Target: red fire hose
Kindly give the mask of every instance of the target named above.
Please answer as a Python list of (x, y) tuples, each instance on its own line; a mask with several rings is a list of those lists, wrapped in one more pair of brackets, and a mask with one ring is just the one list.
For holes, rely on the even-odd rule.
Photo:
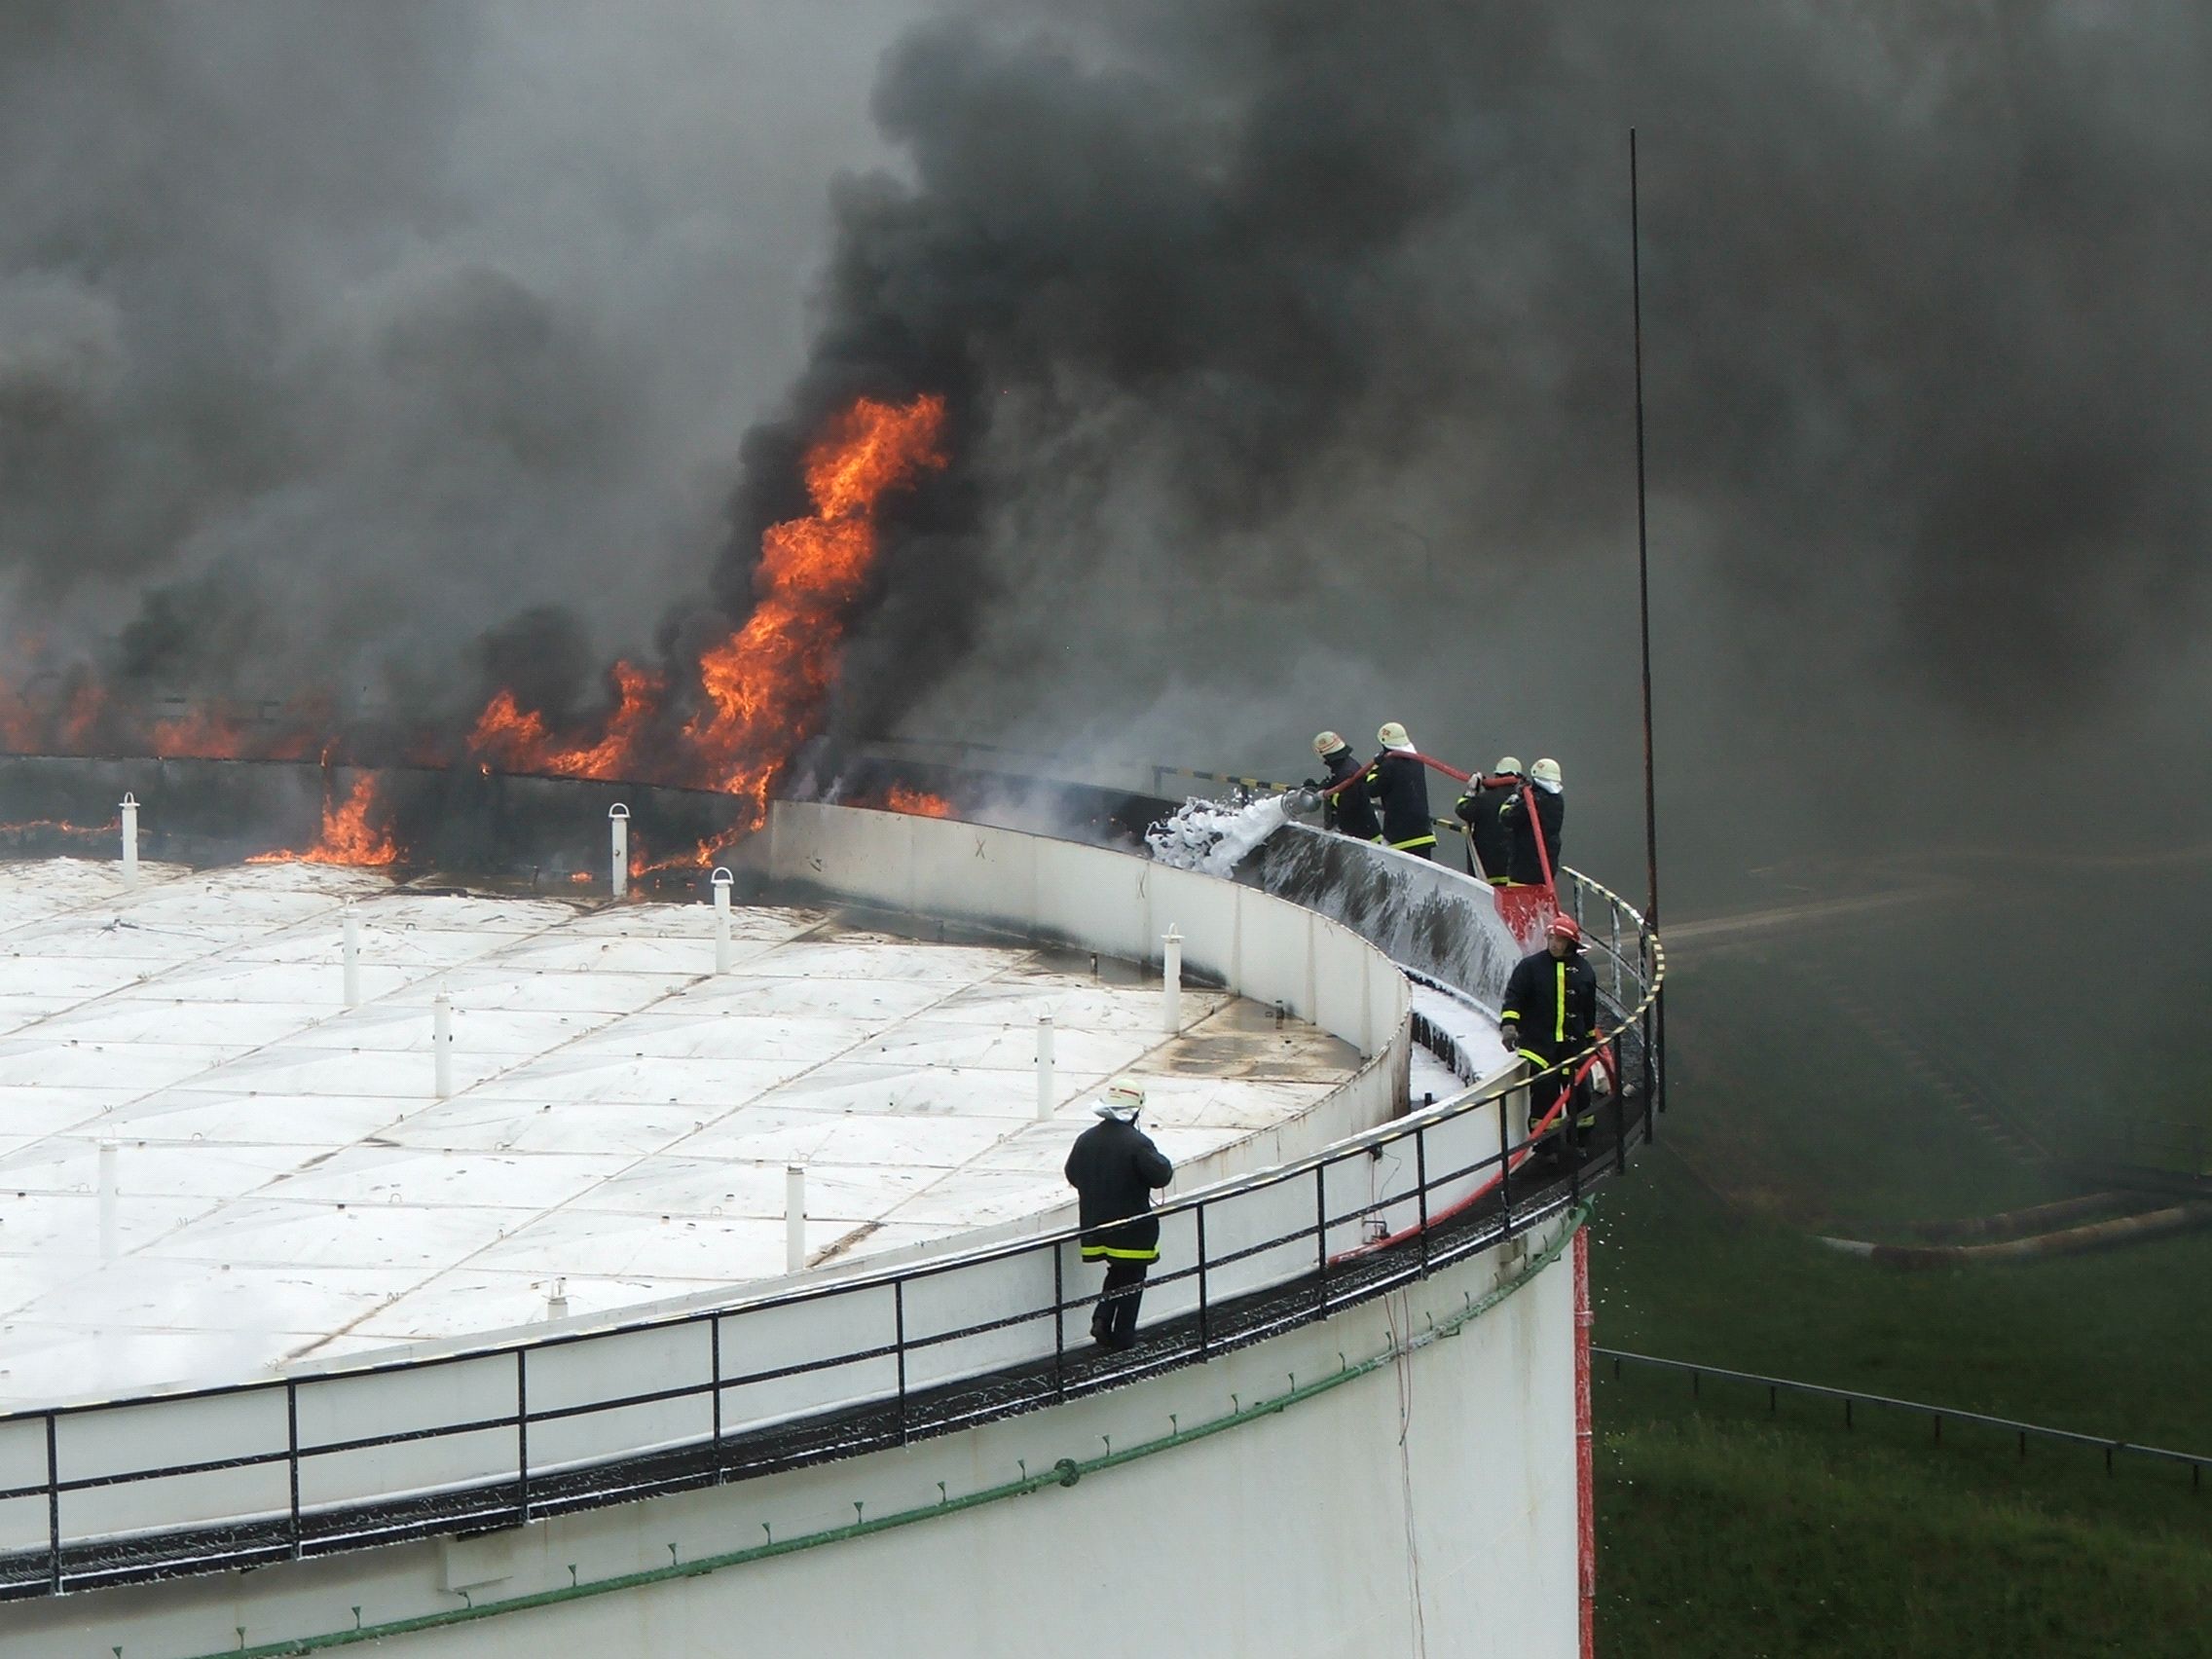
[[(1495, 1189), (1533, 1155), (1536, 1141), (1553, 1127), (1573, 1101), (1576, 1092), (1595, 1067), (1603, 1064), (1617, 1095), (1621, 1087), (1618, 1063), (1610, 1046), (1600, 1037), (1596, 1048), (1575, 1067), (1559, 1098), (1537, 1123), (1530, 1124), (1521, 1149), (1508, 1156), (1501, 1170), (1463, 1198), (1428, 1214), (1425, 1225), (1431, 1229), (1468, 1210)], [(1419, 1236), (1423, 1224), (1418, 1223), (1399, 1232), (1356, 1246), (1331, 1258), (1332, 1264), (1401, 1244)]]
[[(1385, 753), (1405, 754), (1430, 767), (1461, 783), (1474, 782), (1474, 775), (1417, 751), (1386, 751)], [(1354, 782), (1365, 778), (1381, 760), (1382, 756), (1378, 756), (1376, 759), (1350, 773), (1344, 779), (1320, 792), (1325, 796), (1334, 796)]]
[(1524, 782), (1521, 787), (1521, 795), (1524, 809), (1527, 813), (1542, 874), (1542, 885), (1547, 892), (1556, 895), (1556, 883), (1531, 784)]
[[(1558, 909), (1556, 878), (1535, 802), (1533, 788), (1527, 780), (1518, 780), (1523, 809), (1528, 815), (1543, 878), (1539, 886), (1493, 886), (1493, 902), (1502, 920), (1525, 947), (1531, 947)], [(1505, 782), (1506, 774), (1481, 778), (1418, 751), (1393, 751), (1409, 755), (1430, 768), (1464, 784)], [(1380, 761), (1380, 757), (1352, 771), (1342, 780), (1317, 792), (1325, 798), (1335, 797), (1357, 782), (1363, 781)]]

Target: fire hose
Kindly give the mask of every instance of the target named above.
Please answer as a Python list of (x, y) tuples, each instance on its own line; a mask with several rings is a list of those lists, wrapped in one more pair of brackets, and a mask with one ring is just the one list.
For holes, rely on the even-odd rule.
[(1464, 1197), (1427, 1214), (1425, 1221), (1353, 1247), (1330, 1258), (1333, 1264), (1403, 1244), (1474, 1207), (1535, 1154), (1537, 1143), (1556, 1128), (1572, 1105), (1577, 1092), (1595, 1068), (1603, 1064), (1616, 1099), (1621, 1089), (1619, 1066), (1610, 1044), (1599, 1033), (1592, 1050), (1575, 1067), (1556, 1101), (1537, 1123), (1531, 1124), (1519, 1151), (1506, 1154), (1501, 1169)]
[[(1537, 812), (1532, 784), (1519, 779), (1519, 790), (1523, 809), (1528, 815), (1542, 875), (1541, 888), (1552, 896), (1556, 908), (1556, 879)], [(1504, 781), (1504, 775), (1480, 777), (1419, 752), (1411, 750), (1394, 752), (1408, 755), (1432, 769), (1464, 784), (1482, 783), (1487, 785)], [(1335, 784), (1312, 792), (1321, 798), (1332, 798), (1369, 775), (1380, 761), (1380, 757), (1356, 769)]]
[[(1393, 753), (1405, 754), (1430, 767), (1461, 783), (1475, 782), (1474, 775), (1418, 751), (1394, 751)], [(1324, 796), (1333, 796), (1369, 774), (1382, 757), (1379, 756), (1376, 759), (1350, 773), (1344, 779), (1317, 792)]]

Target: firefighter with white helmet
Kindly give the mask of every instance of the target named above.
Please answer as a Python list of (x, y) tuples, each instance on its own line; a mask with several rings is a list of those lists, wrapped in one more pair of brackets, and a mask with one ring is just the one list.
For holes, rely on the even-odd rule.
[(1392, 720), (1382, 725), (1377, 736), (1383, 749), (1369, 772), (1369, 783), (1382, 804), (1382, 839), (1391, 848), (1424, 858), (1432, 858), (1436, 840), (1427, 791), (1427, 768), (1402, 723)]
[(1562, 846), (1565, 806), (1562, 771), (1558, 760), (1547, 757), (1537, 760), (1529, 770), (1527, 786), (1517, 792), (1500, 807), (1499, 818), (1510, 838), (1506, 875), (1511, 885), (1538, 885), (1556, 881)]
[(1381, 838), (1382, 828), (1375, 811), (1365, 771), (1348, 743), (1336, 730), (1323, 730), (1313, 740), (1313, 751), (1327, 771), (1327, 783), (1309, 780), (1307, 787), (1323, 793), (1323, 827), (1358, 840), (1375, 841)]
[(1104, 1284), (1090, 1323), (1093, 1339), (1103, 1346), (1124, 1350), (1133, 1345), (1144, 1280), (1159, 1252), (1160, 1222), (1151, 1212), (1151, 1191), (1168, 1185), (1174, 1165), (1136, 1124), (1146, 1098), (1142, 1088), (1125, 1079), (1113, 1083), (1093, 1109), (1100, 1120), (1076, 1139), (1064, 1166), (1065, 1179), (1078, 1190), (1082, 1260), (1105, 1263)]
[(1511, 834), (1499, 816), (1507, 803), (1518, 796), (1525, 781), (1521, 760), (1513, 756), (1502, 756), (1489, 774), (1472, 778), (1455, 805), (1456, 814), (1468, 828), (1469, 870), (1494, 886), (1506, 885), (1510, 862)]

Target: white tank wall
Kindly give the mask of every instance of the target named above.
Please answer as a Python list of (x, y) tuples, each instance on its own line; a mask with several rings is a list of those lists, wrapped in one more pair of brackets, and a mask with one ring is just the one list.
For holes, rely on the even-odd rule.
[[(1409, 1655), (1416, 1651), (1407, 1535), (1418, 1543), (1426, 1652), (1567, 1659), (1576, 1648), (1571, 1264), (1511, 1247), (1243, 1352), (1067, 1406), (844, 1463), (554, 1520), (477, 1539), (402, 1546), (315, 1563), (69, 1597), (7, 1609), (0, 1659), (125, 1653), (130, 1659), (191, 1658), (296, 1639), (394, 1621), (508, 1601), (668, 1567), (960, 1498), (1066, 1458), (1087, 1459), (1186, 1431), (1390, 1350), (1394, 1332), (1425, 1332), (1519, 1278), (1526, 1280), (1456, 1332), (1352, 1381), (1199, 1438), (1058, 1485), (819, 1547), (386, 1639), (378, 1650), (431, 1659), (538, 1659), (551, 1649), (627, 1659), (704, 1659), (733, 1652), (935, 1655), (1013, 1654)], [(1566, 1224), (1554, 1221), (1533, 1248), (1564, 1244)]]

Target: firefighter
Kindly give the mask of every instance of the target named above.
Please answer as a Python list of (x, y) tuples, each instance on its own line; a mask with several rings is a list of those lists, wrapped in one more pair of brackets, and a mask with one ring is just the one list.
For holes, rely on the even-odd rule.
[(1146, 1097), (1142, 1088), (1124, 1080), (1111, 1086), (1095, 1110), (1100, 1121), (1077, 1138), (1065, 1162), (1065, 1178), (1078, 1192), (1082, 1260), (1105, 1263), (1104, 1284), (1091, 1322), (1091, 1336), (1100, 1346), (1120, 1350), (1132, 1346), (1144, 1280), (1150, 1264), (1159, 1257), (1160, 1221), (1151, 1213), (1151, 1190), (1166, 1186), (1174, 1167), (1136, 1124)]
[(1427, 770), (1402, 723), (1390, 720), (1379, 728), (1378, 741), (1384, 747), (1370, 771), (1368, 783), (1382, 801), (1382, 839), (1389, 847), (1426, 859), (1432, 858), (1436, 840), (1427, 793)]
[[(1558, 761), (1549, 757), (1540, 759), (1530, 769), (1527, 788), (1514, 793), (1500, 807), (1499, 819), (1510, 838), (1507, 870), (1507, 882), (1514, 885), (1544, 885), (1548, 869), (1555, 883), (1559, 865), (1564, 818), (1563, 775)], [(1540, 858), (1535, 836), (1541, 830), (1544, 851)], [(1535, 824), (1530, 823), (1529, 805), (1533, 800)]]
[(1323, 796), (1323, 827), (1358, 840), (1380, 841), (1381, 830), (1363, 770), (1349, 745), (1334, 730), (1320, 732), (1313, 741), (1314, 751), (1329, 774), (1326, 785), (1309, 780), (1307, 787), (1316, 790), (1338, 789), (1336, 793)]
[[(1581, 929), (1570, 916), (1557, 914), (1547, 926), (1545, 948), (1523, 958), (1510, 976), (1499, 1018), (1499, 1034), (1505, 1046), (1519, 1054), (1537, 1075), (1530, 1084), (1530, 1122), (1532, 1127), (1550, 1112), (1569, 1086), (1570, 1069), (1547, 1070), (1582, 1052), (1600, 1038), (1596, 976), (1581, 954)], [(1559, 1144), (1579, 1151), (1583, 1137), (1594, 1121), (1586, 1083), (1569, 1103)]]
[(1456, 815), (1468, 826), (1469, 871), (1495, 886), (1505, 885), (1510, 862), (1511, 835), (1499, 816), (1505, 804), (1517, 796), (1525, 779), (1518, 757), (1502, 756), (1491, 774), (1473, 779), (1456, 804)]

